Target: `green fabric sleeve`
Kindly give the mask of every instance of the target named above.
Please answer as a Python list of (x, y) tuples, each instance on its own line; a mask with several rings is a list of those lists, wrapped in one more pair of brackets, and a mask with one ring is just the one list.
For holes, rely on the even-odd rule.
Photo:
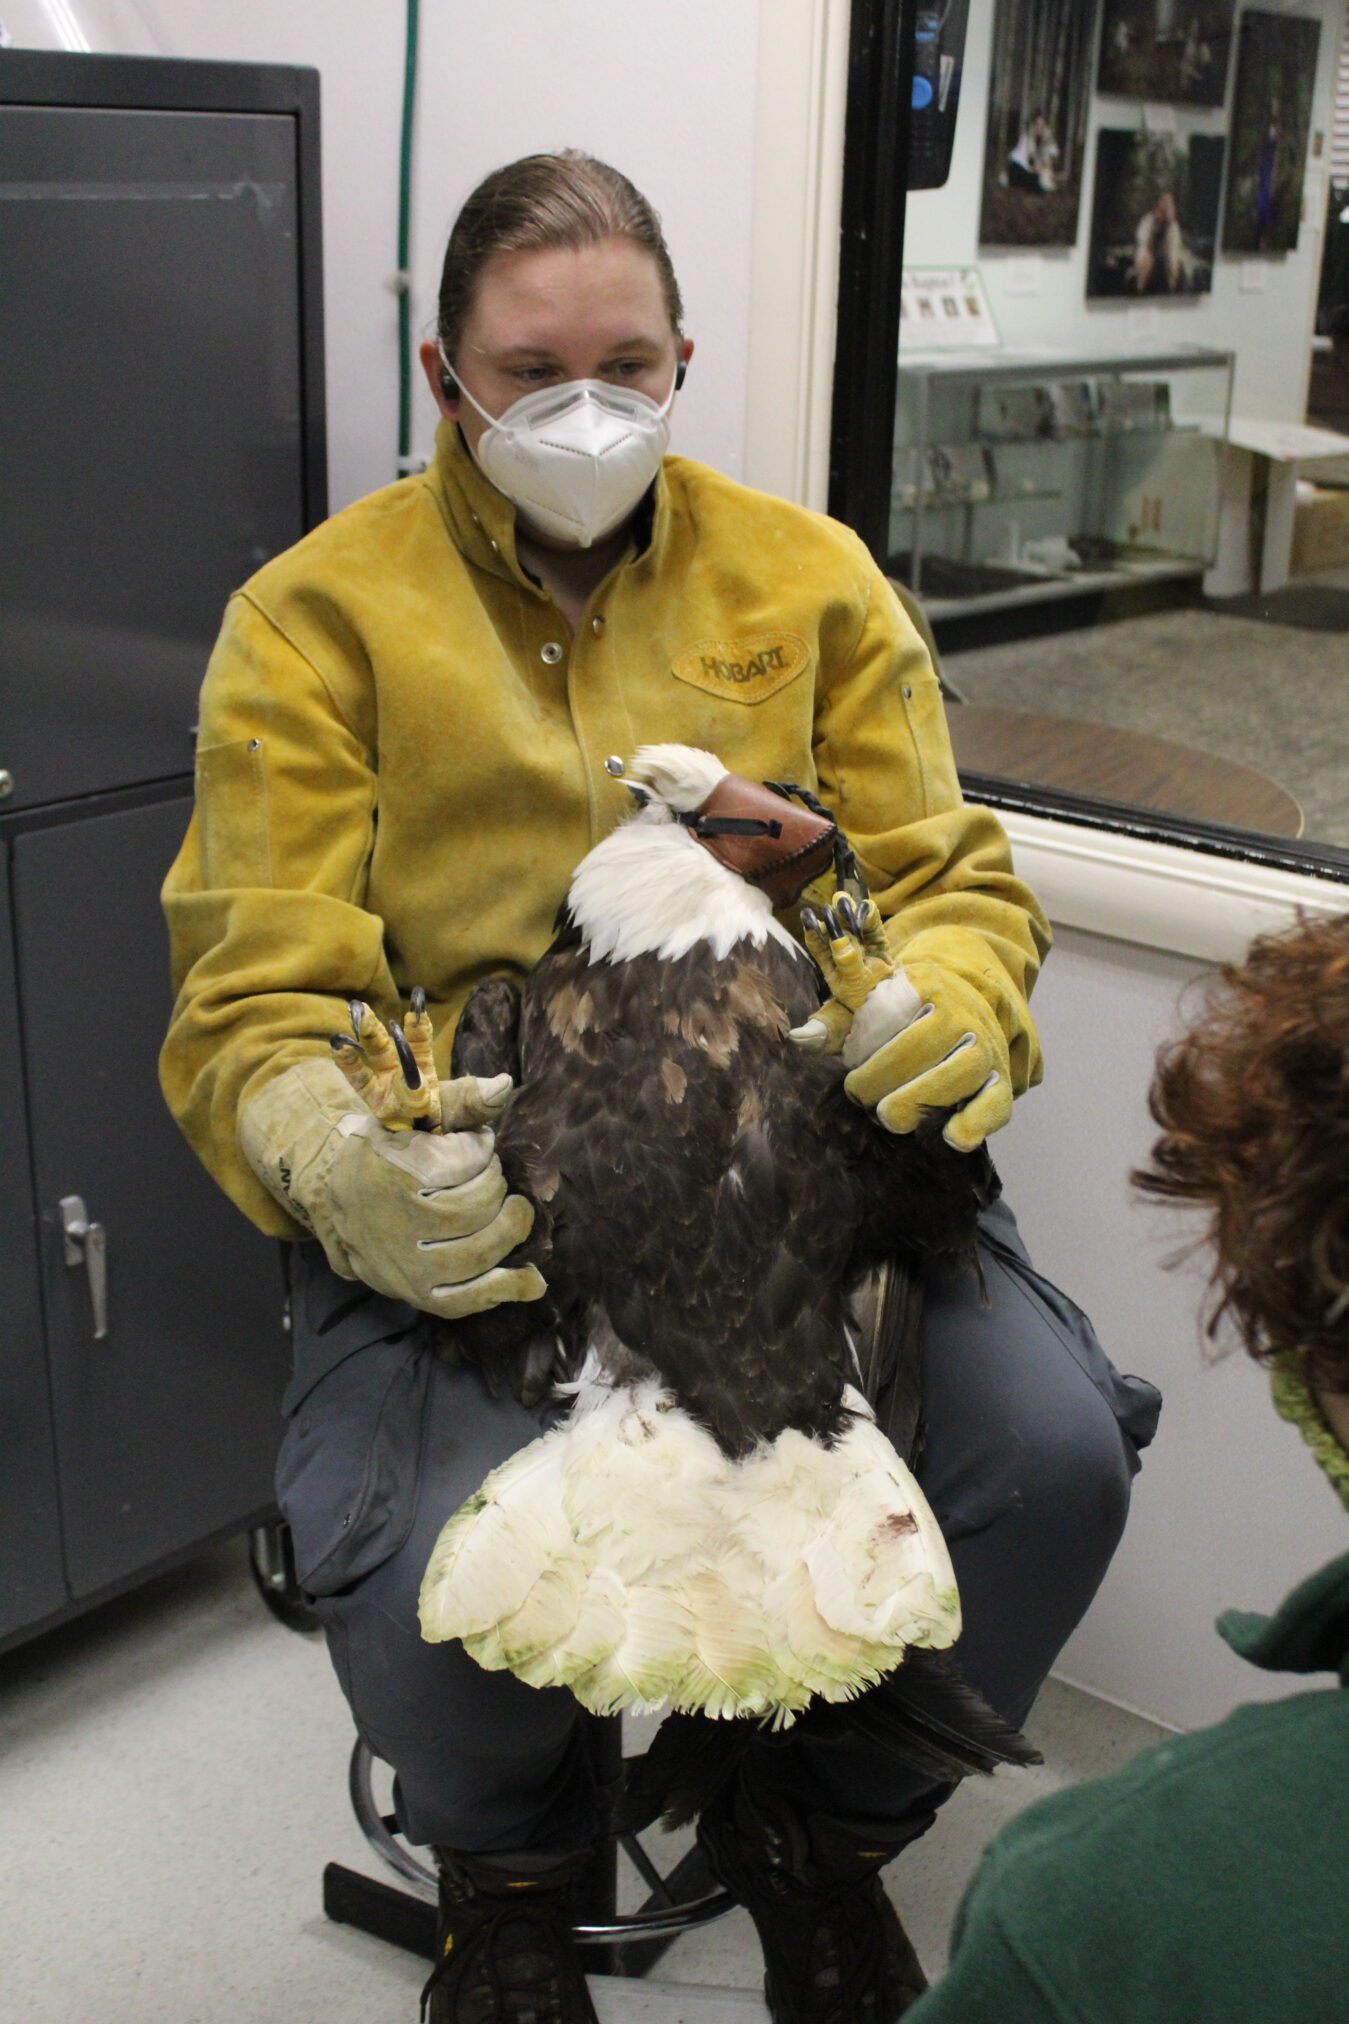
[(946, 1973), (906, 2014), (906, 2024), (995, 2024), (1068, 2024), (1069, 2014), (1039, 1985), (1005, 1931), (995, 1903), (995, 1886), (987, 1880), (987, 1864), (975, 1876), (959, 1908), (953, 1938), (952, 1958)]

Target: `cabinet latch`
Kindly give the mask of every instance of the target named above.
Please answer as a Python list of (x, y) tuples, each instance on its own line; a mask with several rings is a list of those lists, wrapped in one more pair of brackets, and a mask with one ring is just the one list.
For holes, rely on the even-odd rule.
[(83, 1199), (77, 1195), (69, 1195), (59, 1201), (65, 1263), (72, 1268), (86, 1268), (88, 1275), (94, 1324), (93, 1335), (95, 1340), (104, 1340), (108, 1333), (106, 1232), (102, 1223), (90, 1222)]

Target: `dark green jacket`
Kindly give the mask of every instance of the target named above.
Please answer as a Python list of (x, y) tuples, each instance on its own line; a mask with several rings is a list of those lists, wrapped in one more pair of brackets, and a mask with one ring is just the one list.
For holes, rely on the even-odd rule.
[(1216, 1726), (1163, 1742), (1108, 1778), (1084, 1783), (1033, 1806), (1009, 1825), (986, 1853), (958, 1913), (951, 1966), (943, 1980), (906, 2014), (906, 2024), (1175, 2024), (1349, 2024), (1349, 1693), (1349, 1559), (1346, 1554), (1303, 1583), (1272, 1618), (1228, 1612), (1218, 1630), (1240, 1654), (1269, 1669), (1339, 1673), (1342, 1688), (1313, 1690), (1273, 1703), (1241, 1706)]

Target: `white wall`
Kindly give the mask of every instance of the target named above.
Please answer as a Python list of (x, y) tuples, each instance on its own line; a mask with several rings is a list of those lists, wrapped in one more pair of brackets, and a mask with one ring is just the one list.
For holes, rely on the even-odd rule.
[[(737, 475), (743, 471), (759, 0), (681, 0), (677, 8), (630, 0), (494, 0), (480, 7), (426, 0), (422, 4), (413, 217), (413, 333), (430, 330), (445, 239), (460, 202), (487, 171), (524, 153), (575, 145), (614, 162), (637, 183), (662, 215), (698, 352), (675, 416), (674, 447)], [(67, 0), (93, 50), (312, 65), (321, 72), (330, 481), (334, 509), (394, 477), (397, 448), (397, 307), (386, 282), (396, 267), (398, 172), (405, 10), (396, 0)], [(60, 47), (42, 0), (0, 0), (0, 17), (19, 45)], [(437, 416), (419, 375), (412, 448), (429, 452)]]
[(1192, 960), (1077, 930), (1061, 929), (1034, 1000), (1050, 1070), (1045, 1084), (1019, 1101), (1013, 1122), (992, 1148), (1035, 1262), (1091, 1314), (1112, 1361), (1157, 1383), (1166, 1397), (1158, 1435), (1137, 1478), (1129, 1528), (1100, 1595), (1055, 1669), (1063, 1676), (1179, 1728), (1217, 1719), (1236, 1701), (1283, 1695), (1309, 1683), (1294, 1676), (1262, 1674), (1233, 1656), (1212, 1632), (1212, 1619), (1224, 1607), (1270, 1609), (1306, 1573), (1349, 1546), (1343, 1511), (1295, 1432), (1272, 1413), (1264, 1374), (1239, 1351), (1215, 1362), (1197, 1323), (1204, 1275), (1197, 1260), (1170, 1272), (1163, 1263), (1197, 1227), (1178, 1213), (1131, 1198), (1128, 1171), (1146, 1156), (1153, 1136), (1144, 1102), (1156, 1046), (1179, 1029), (1179, 994), (1201, 967)]
[[(1308, 200), (1296, 252), (1256, 260), (1218, 253), (1210, 295), (1131, 304), (1084, 299), (1098, 127), (1138, 127), (1138, 105), (1117, 97), (1098, 97), (1093, 88), (1076, 246), (1069, 250), (978, 247), (978, 238), (994, 0), (972, 0), (952, 175), (943, 190), (912, 194), (907, 211), (905, 262), (914, 266), (978, 263), (1004, 344), (1092, 352), (1139, 346), (1200, 342), (1238, 351), (1234, 407), (1237, 413), (1300, 422), (1304, 417), (1315, 297), (1319, 278), (1325, 162), (1309, 163)], [(1277, 0), (1276, 11), (1321, 21), (1312, 129), (1325, 133), (1328, 152), (1333, 75), (1345, 0)], [(1150, 107), (1153, 125), (1172, 118), (1179, 133), (1221, 134), (1227, 130), (1227, 109)], [(1230, 107), (1236, 64), (1230, 64), (1228, 102)]]

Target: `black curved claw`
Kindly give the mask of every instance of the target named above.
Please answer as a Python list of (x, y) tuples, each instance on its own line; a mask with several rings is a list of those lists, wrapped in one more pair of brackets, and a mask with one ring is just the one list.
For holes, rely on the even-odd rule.
[(399, 1026), (393, 1023), (389, 1030), (399, 1061), (406, 1086), (410, 1090), (416, 1090), (421, 1086), (422, 1078), (409, 1042)]
[(822, 923), (813, 908), (803, 908), (800, 917), (801, 924), (804, 929), (818, 935), (823, 935)]
[(419, 1020), (425, 1015), (426, 1005), (426, 995), (425, 988), (419, 985), (412, 988), (411, 996), (411, 1010), (415, 1019)]
[(334, 1033), (329, 1036), (329, 1045), (335, 1054), (347, 1050), (359, 1055), (362, 1051), (358, 1042), (347, 1033)]
[(856, 855), (840, 831), (834, 846), (834, 875), (836, 886), (854, 888), (861, 899), (868, 895), (866, 882)]
[(839, 939), (842, 932), (838, 916), (833, 906), (829, 906), (825, 908), (823, 916), (830, 942)]
[(843, 895), (838, 902), (838, 910), (849, 932), (857, 939), (861, 939), (864, 932), (862, 919), (859, 910), (850, 897)]
[(348, 1003), (348, 1010), (353, 1032), (358, 1043), (360, 1043), (362, 1018), (365, 1008), (361, 1000), (351, 999)]

